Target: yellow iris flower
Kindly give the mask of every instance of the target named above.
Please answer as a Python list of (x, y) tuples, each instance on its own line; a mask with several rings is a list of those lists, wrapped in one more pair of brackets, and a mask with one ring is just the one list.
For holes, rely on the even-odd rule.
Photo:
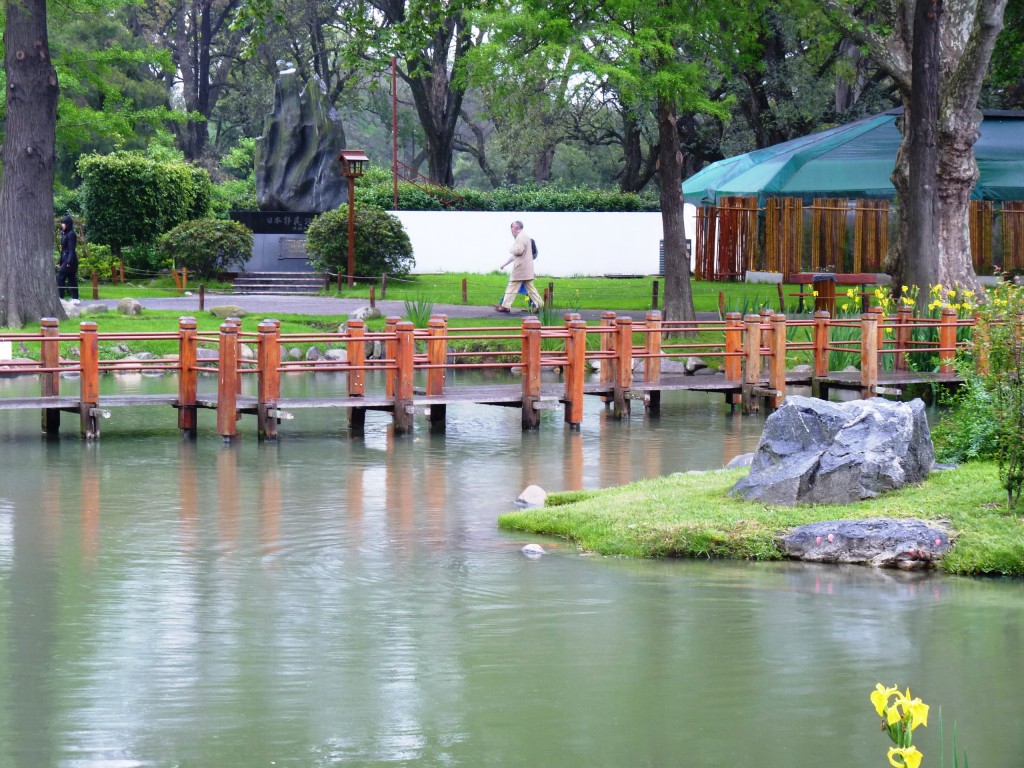
[(902, 748), (890, 748), (888, 752), (888, 757), (890, 764), (896, 768), (919, 768), (923, 755), (914, 746)]
[(875, 707), (878, 715), (882, 716), (887, 708), (889, 700), (893, 695), (899, 693), (899, 689), (895, 686), (887, 688), (880, 683), (878, 683), (875, 690), (870, 695), (870, 700)]

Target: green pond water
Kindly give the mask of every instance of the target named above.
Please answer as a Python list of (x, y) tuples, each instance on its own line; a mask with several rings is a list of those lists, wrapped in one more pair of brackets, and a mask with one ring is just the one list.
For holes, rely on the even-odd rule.
[[(928, 728), (918, 731), (926, 767), (939, 766), (938, 711), (941, 705), (949, 746), (953, 723), (973, 765), (1006, 768), (1024, 763), (1024, 586), (1020, 581), (971, 579), (792, 563), (635, 561), (586, 556), (566, 542), (506, 535), (494, 523), (528, 483), (549, 489), (596, 488), (678, 471), (715, 468), (756, 445), (763, 421), (730, 413), (719, 396), (665, 395), (661, 417), (614, 422), (590, 400), (582, 430), (568, 432), (559, 412), (547, 413), (538, 433), (522, 434), (516, 408), (450, 407), (446, 435), (430, 435), (420, 416), (413, 436), (395, 437), (384, 414), (369, 414), (365, 438), (348, 435), (343, 411), (301, 412), (282, 426), (278, 444), (259, 444), (246, 417), (239, 442), (228, 446), (215, 434), (213, 413), (202, 413), (198, 440), (181, 441), (172, 409), (116, 409), (97, 444), (82, 444), (70, 416), (58, 442), (40, 439), (36, 412), (0, 412), (0, 768), (238, 768), (348, 766), (756, 766), (760, 768), (862, 768), (886, 765), (887, 742), (867, 697), (877, 681), (907, 686), (933, 706)], [(309, 375), (287, 384), (293, 394), (311, 396), (337, 387), (337, 377)], [(118, 381), (118, 391), (162, 391), (174, 382), (140, 377)], [(0, 397), (34, 392), (33, 380), (0, 380)], [(549, 553), (533, 560), (519, 551), (528, 542), (541, 543)]]

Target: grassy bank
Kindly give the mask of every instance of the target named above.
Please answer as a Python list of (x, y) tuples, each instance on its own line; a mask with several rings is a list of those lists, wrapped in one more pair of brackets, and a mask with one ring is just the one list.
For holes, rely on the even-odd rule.
[(995, 464), (978, 463), (932, 474), (926, 482), (877, 499), (846, 505), (816, 505), (791, 508), (767, 506), (730, 497), (727, 492), (747, 470), (674, 475), (602, 490), (551, 494), (545, 508), (511, 512), (498, 518), (500, 528), (554, 536), (574, 541), (581, 549), (610, 556), (722, 558), (768, 560), (784, 557), (774, 543), (775, 537), (791, 528), (811, 522), (872, 517), (911, 517), (947, 521), (953, 530), (954, 546), (941, 561), (942, 570), (955, 574), (1024, 575), (1024, 520), (1006, 511), (1006, 496), (999, 484)]

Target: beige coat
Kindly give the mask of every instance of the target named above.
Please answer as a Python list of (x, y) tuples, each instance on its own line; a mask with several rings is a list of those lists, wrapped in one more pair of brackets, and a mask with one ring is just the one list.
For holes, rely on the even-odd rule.
[(516, 237), (510, 250), (512, 266), (509, 280), (514, 281), (520, 281), (535, 280), (535, 275), (533, 266), (532, 247), (531, 238), (526, 234), (525, 230), (521, 230)]

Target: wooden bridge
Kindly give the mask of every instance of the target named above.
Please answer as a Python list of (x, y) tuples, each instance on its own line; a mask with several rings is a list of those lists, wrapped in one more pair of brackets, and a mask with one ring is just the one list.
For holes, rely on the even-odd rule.
[[(959, 329), (975, 324), (947, 308), (937, 320), (911, 318), (909, 307), (888, 318), (877, 307), (853, 320), (831, 318), (827, 312), (815, 312), (813, 319), (791, 319), (764, 309), (759, 315), (728, 314), (724, 321), (663, 321), (659, 312), (648, 312), (641, 323), (606, 312), (598, 325), (589, 326), (575, 314), (565, 315), (563, 326), (543, 326), (535, 316), (524, 319), (520, 328), (449, 328), (445, 316), (433, 317), (424, 330), (398, 318), (388, 318), (383, 332), (369, 332), (362, 321), (349, 320), (344, 333), (281, 334), (278, 320), (263, 320), (255, 333), (242, 333), (239, 319), (228, 318), (215, 333), (199, 333), (194, 317), (181, 317), (176, 332), (99, 334), (96, 322), (81, 322), (78, 334), (60, 334), (56, 319), (43, 319), (39, 334), (2, 334), (0, 340), (39, 346), (38, 359), (0, 361), (0, 375), (36, 375), (41, 383), (39, 397), (0, 397), (0, 410), (40, 409), (43, 432), (56, 434), (62, 413), (77, 414), (83, 439), (99, 438), (101, 420), (118, 407), (169, 406), (176, 409), (178, 426), (186, 436), (195, 436), (200, 410), (215, 410), (217, 434), (231, 440), (243, 415), (254, 415), (260, 439), (276, 439), (280, 423), (299, 409), (346, 409), (349, 429), (362, 433), (367, 410), (390, 412), (396, 433), (411, 432), (416, 412), (425, 412), (432, 429), (444, 429), (447, 405), (473, 403), (520, 408), (524, 430), (539, 427), (541, 410), (560, 407), (570, 428), (581, 426), (586, 396), (598, 399), (620, 419), (629, 415), (633, 401), (656, 413), (662, 392), (680, 390), (717, 393), (746, 413), (779, 406), (791, 386), (810, 386), (815, 396), (826, 397), (831, 389), (855, 390), (863, 397), (899, 392), (912, 384), (959, 384), (953, 369)], [(100, 394), (100, 375), (118, 371), (174, 373), (178, 392), (156, 395)], [(317, 398), (283, 397), (281, 383), (284, 376), (312, 372), (339, 373), (337, 393)], [(175, 341), (178, 355), (151, 359), (100, 359), (100, 342), (153, 341)], [(344, 359), (282, 360), (282, 349), (307, 343), (344, 348)], [(453, 385), (457, 371), (518, 372), (518, 383)], [(915, 372), (907, 362), (915, 355), (938, 359), (937, 371)], [(712, 367), (698, 375), (684, 374), (682, 362), (697, 355)], [(859, 371), (831, 371), (828, 362), (840, 356), (859, 360)], [(199, 395), (199, 374), (217, 376), (216, 394)], [(78, 360), (60, 358), (60, 343), (73, 341), (79, 348)], [(65, 394), (66, 374), (78, 374), (78, 392)], [(803, 356), (812, 364), (787, 370), (787, 358)], [(255, 378), (255, 395), (241, 395), (245, 378)], [(252, 360), (242, 358), (243, 344), (256, 347)], [(201, 357), (199, 349), (216, 349), (216, 359)], [(368, 389), (367, 376), (384, 385)], [(588, 381), (587, 372), (596, 366), (599, 373)]]

